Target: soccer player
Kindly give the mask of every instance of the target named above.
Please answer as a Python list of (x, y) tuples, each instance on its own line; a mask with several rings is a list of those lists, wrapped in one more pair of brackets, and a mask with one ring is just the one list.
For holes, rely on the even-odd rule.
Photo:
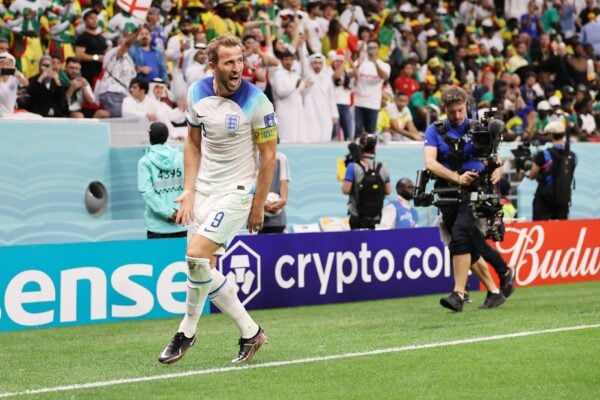
[(277, 126), (273, 106), (261, 90), (242, 79), (243, 59), (241, 42), (237, 37), (225, 35), (212, 39), (207, 48), (209, 65), (214, 75), (195, 82), (189, 87), (187, 103), (188, 137), (184, 147), (184, 191), (177, 201), (181, 204), (175, 221), (189, 225), (186, 258), (188, 266), (188, 283), (185, 315), (175, 336), (159, 356), (159, 361), (166, 364), (178, 361), (195, 342), (197, 325), (207, 296), (221, 311), (235, 322), (241, 333), (239, 354), (231, 361), (237, 363), (251, 360), (254, 354), (268, 339), (265, 331), (249, 315), (237, 297), (237, 289), (228, 282), (221, 272), (215, 269), (215, 253), (228, 245), (238, 230), (247, 225), (250, 233), (262, 230), (264, 205), (270, 186), (276, 161)]

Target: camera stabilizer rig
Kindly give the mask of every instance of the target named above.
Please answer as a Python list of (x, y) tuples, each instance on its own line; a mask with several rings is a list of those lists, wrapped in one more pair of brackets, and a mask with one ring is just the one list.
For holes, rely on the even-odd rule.
[[(480, 121), (471, 121), (469, 130), (467, 134), (474, 145), (476, 157), (483, 162), (485, 166), (483, 170), (479, 172), (478, 178), (469, 186), (450, 185), (447, 181), (440, 179), (435, 188), (430, 193), (425, 190), (430, 179), (438, 179), (428, 170), (424, 169), (418, 170), (415, 185), (414, 202), (415, 206), (427, 207), (433, 205), (437, 206), (454, 205), (467, 200), (475, 216), (481, 223), (480, 228), (486, 237), (498, 242), (503, 240), (505, 230), (503, 220), (503, 214), (501, 199), (496, 186), (491, 181), (492, 172), (502, 164), (497, 161), (497, 150), (504, 128), (504, 123), (500, 120), (490, 118), (492, 114), (486, 113)], [(447, 142), (453, 140), (444, 133), (439, 135)], [(450, 145), (451, 149), (456, 147)]]

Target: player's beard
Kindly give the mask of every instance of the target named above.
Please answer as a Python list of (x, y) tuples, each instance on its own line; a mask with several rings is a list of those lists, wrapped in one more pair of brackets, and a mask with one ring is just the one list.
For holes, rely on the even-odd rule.
[(221, 95), (228, 96), (233, 94), (239, 87), (241, 83), (241, 73), (237, 73), (237, 80), (233, 81), (231, 79), (232, 76), (236, 76), (231, 73), (218, 72), (217, 76), (217, 80), (218, 86), (221, 92), (226, 92), (218, 94)]

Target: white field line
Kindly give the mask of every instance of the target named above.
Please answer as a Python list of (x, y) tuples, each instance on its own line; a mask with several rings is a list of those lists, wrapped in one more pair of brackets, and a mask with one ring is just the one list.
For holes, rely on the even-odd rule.
[(426, 344), (387, 348), (369, 351), (348, 353), (283, 361), (276, 361), (257, 364), (249, 364), (241, 366), (236, 366), (196, 370), (134, 378), (128, 378), (69, 385), (33, 389), (16, 392), (8, 392), (0, 393), (0, 398), (5, 398), (28, 395), (32, 395), (55, 392), (65, 392), (93, 388), (106, 387), (123, 384), (127, 384), (178, 378), (192, 376), (242, 371), (252, 369), (275, 367), (343, 359), (357, 357), (364, 357), (383, 354), (460, 345), (492, 341), (554, 333), (600, 328), (600, 324), (569, 326), (543, 330), (529, 331), (498, 335), (479, 337)]

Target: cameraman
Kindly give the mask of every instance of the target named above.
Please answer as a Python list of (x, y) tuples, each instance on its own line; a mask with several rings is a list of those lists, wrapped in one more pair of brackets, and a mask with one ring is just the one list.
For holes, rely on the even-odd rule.
[[(458, 186), (457, 189), (466, 188), (476, 183), (485, 166), (483, 162), (476, 157), (469, 130), (470, 123), (466, 116), (468, 95), (462, 88), (450, 87), (442, 93), (442, 104), (448, 117), (440, 123), (430, 124), (425, 133), (425, 144), (424, 153), (426, 169), (437, 176), (435, 188), (449, 188)], [(460, 197), (457, 203), (439, 206), (444, 226), (451, 235), (449, 247), (452, 258), (455, 283), (454, 290), (449, 296), (440, 300), (441, 305), (454, 311), (461, 311), (463, 306), (468, 273), (470, 266), (478, 260), (480, 255), (493, 251), (487, 244), (483, 235), (476, 226), (476, 219), (469, 205), (469, 190), (459, 191)], [(485, 308), (497, 307), (505, 301), (505, 297), (493, 283), (488, 288), (489, 293), (483, 306)], [(502, 286), (512, 285), (512, 273), (502, 260), (501, 271), (497, 270)], [(492, 172), (490, 179), (494, 185), (498, 182), (502, 174), (502, 168), (500, 167)]]
[[(559, 173), (559, 167), (562, 157), (565, 157), (564, 141), (565, 133), (565, 125), (560, 121), (552, 121), (544, 128), (544, 132), (551, 135), (552, 143), (552, 147), (536, 153), (527, 178), (538, 181), (538, 186), (534, 195), (533, 206), (533, 220), (559, 220), (568, 218), (570, 202), (566, 204), (561, 204), (555, 199), (557, 177)], [(574, 159), (574, 164), (571, 173), (571, 178), (577, 163), (577, 156), (573, 153)]]
[(375, 154), (376, 136), (372, 134), (361, 135), (359, 148), (355, 149), (349, 146), (351, 153), (360, 153), (352, 156), (352, 161), (347, 164), (346, 172), (342, 188), (342, 192), (349, 196), (349, 203), (348, 214), (350, 215), (349, 222), (351, 229), (375, 229), (375, 225), (380, 222), (383, 207), (383, 203), (385, 196), (391, 193), (391, 187), (388, 167), (382, 163), (379, 169), (378, 174), (383, 187), (377, 185), (369, 184), (367, 190), (360, 190), (364, 183), (363, 178), (371, 171), (377, 171), (377, 163), (375, 161)]

